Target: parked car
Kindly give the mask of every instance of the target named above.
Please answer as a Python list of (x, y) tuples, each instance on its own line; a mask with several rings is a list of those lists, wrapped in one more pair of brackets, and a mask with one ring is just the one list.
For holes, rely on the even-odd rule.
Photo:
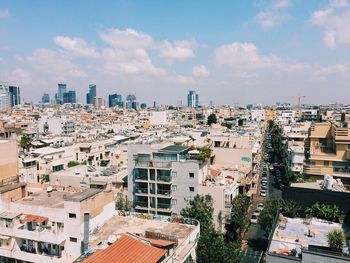
[(257, 224), (258, 220), (258, 216), (253, 214), (250, 220), (251, 223), (253, 224)]
[(264, 209), (264, 204), (263, 203), (259, 203), (257, 206), (257, 209), (261, 211)]
[(262, 190), (260, 193), (260, 194), (262, 197), (266, 197), (267, 195), (267, 191), (266, 190)]
[(253, 213), (253, 215), (259, 216), (261, 211), (261, 210), (256, 209)]

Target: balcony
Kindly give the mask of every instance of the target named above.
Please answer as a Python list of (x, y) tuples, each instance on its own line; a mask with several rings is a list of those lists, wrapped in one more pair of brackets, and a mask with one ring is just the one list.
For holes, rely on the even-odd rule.
[(157, 176), (157, 179), (159, 183), (162, 183), (171, 184), (171, 176)]
[(137, 209), (141, 209), (148, 210), (148, 202), (138, 201), (136, 201), (135, 204), (135, 208)]
[(135, 194), (138, 195), (148, 195), (148, 188), (140, 187), (136, 187), (135, 190)]
[(171, 210), (171, 204), (169, 203), (159, 203), (158, 201), (157, 208), (158, 210), (162, 210), (168, 212), (172, 211)]
[(157, 159), (158, 160), (153, 160), (153, 166), (159, 168), (170, 168), (172, 163), (172, 161), (161, 160)]
[(172, 195), (171, 192), (170, 188), (169, 190), (162, 190), (158, 189), (157, 191), (157, 195), (161, 195), (162, 196), (171, 198)]

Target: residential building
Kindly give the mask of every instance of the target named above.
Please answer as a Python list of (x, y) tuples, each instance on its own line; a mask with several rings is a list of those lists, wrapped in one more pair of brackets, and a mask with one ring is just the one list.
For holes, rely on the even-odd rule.
[(113, 193), (99, 189), (92, 189), (63, 191), (62, 188), (48, 187), (44, 190), (37, 190), (27, 196), (27, 188), (25, 183), (18, 183), (0, 187), (0, 236), (1, 242), (0, 257), (2, 262), (11, 262), (10, 259), (27, 262), (40, 262), (57, 263), (74, 262), (83, 253), (88, 250), (89, 238), (89, 232), (103, 224), (105, 220), (112, 217), (115, 213), (113, 197)]
[(304, 167), (304, 174), (311, 176), (323, 176), (327, 174), (337, 178), (344, 178), (346, 184), (350, 183), (346, 180), (350, 175), (350, 128), (344, 127), (335, 122), (328, 122), (326, 123), (313, 123), (309, 130), (309, 135), (305, 145), (306, 155), (306, 159)]
[(16, 181), (18, 177), (19, 170), (18, 163), (18, 152), (17, 141), (13, 140), (0, 140), (0, 186), (10, 182), (12, 181)]
[(187, 106), (190, 108), (197, 108), (199, 105), (199, 95), (195, 92), (197, 91), (191, 90), (188, 92), (187, 99)]
[(92, 104), (90, 105), (94, 104), (94, 98), (95, 98), (97, 94), (96, 91), (96, 85), (94, 84), (90, 84), (89, 86), (89, 90), (86, 96), (86, 103), (88, 104)]
[(20, 88), (17, 86), (9, 86), (9, 90), (10, 96), (11, 107), (16, 106), (14, 105), (19, 105), (21, 103), (20, 96)]
[(273, 234), (269, 244), (266, 259), (266, 263), (293, 263), (297, 262), (306, 263), (323, 262), (342, 263), (349, 262), (350, 258), (349, 251), (349, 245), (347, 241), (341, 252), (332, 251), (329, 247), (327, 235), (331, 230), (339, 230), (344, 231), (341, 224), (333, 222), (329, 222), (315, 218), (306, 219), (300, 218), (287, 218), (280, 214), (277, 221), (274, 225)]

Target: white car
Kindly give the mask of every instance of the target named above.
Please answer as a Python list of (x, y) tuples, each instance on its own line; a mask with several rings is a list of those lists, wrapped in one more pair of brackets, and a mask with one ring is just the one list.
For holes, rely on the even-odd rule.
[(260, 194), (262, 197), (266, 197), (267, 195), (267, 191), (266, 190), (262, 190), (260, 193)]
[(257, 209), (261, 211), (264, 209), (264, 204), (263, 203), (259, 203), (257, 206)]
[(250, 220), (251, 223), (253, 224), (257, 224), (258, 220), (258, 216), (253, 214)]
[(261, 211), (262, 210), (256, 209), (253, 213), (253, 215), (259, 216)]

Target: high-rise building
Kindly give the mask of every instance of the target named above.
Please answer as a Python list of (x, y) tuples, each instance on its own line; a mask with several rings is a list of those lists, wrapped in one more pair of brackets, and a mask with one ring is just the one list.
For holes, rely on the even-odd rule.
[(94, 97), (93, 105), (97, 108), (104, 107), (106, 105), (105, 100), (103, 97)]
[(61, 83), (59, 84), (58, 85), (58, 92), (56, 98), (56, 103), (59, 104), (63, 104), (63, 94), (67, 92), (67, 85), (62, 83)]
[(96, 85), (94, 84), (90, 84), (89, 86), (89, 90), (86, 96), (86, 103), (89, 104), (94, 104), (94, 99), (96, 96)]
[(9, 86), (10, 100), (11, 105), (12, 107), (16, 105), (19, 105), (20, 103), (20, 88), (17, 86)]
[(190, 90), (187, 97), (188, 105), (188, 107), (193, 108), (197, 108), (199, 105), (199, 97), (197, 93), (195, 92), (197, 91)]
[(123, 108), (122, 95), (116, 94), (111, 94), (110, 96), (109, 94), (108, 103), (109, 107), (116, 107), (116, 106), (121, 108), (122, 106)]
[(42, 103), (50, 103), (50, 95), (46, 93), (44, 93), (41, 100)]
[(76, 103), (76, 92), (71, 90), (69, 91), (64, 93), (63, 96), (63, 103)]
[(0, 110), (5, 110), (11, 107), (10, 96), (9, 90), (9, 86), (8, 86), (7, 82), (0, 82)]

